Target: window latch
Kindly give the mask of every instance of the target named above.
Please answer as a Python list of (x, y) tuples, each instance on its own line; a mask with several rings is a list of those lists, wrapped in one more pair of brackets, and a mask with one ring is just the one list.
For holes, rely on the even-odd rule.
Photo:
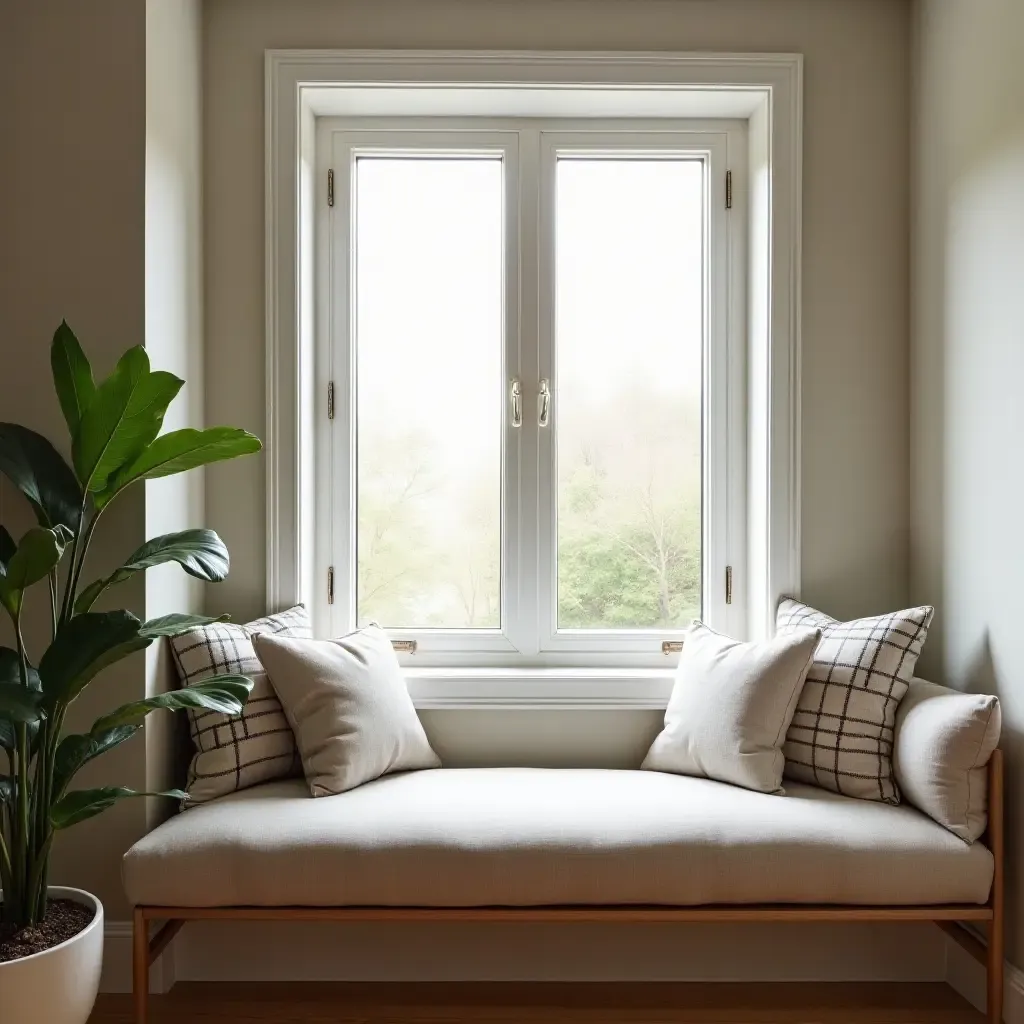
[(522, 426), (522, 392), (521, 383), (518, 378), (513, 378), (510, 389), (511, 405), (511, 423), (514, 428), (518, 428)]
[(541, 427), (548, 427), (550, 420), (551, 394), (550, 389), (549, 380), (546, 378), (540, 380), (539, 405), (539, 411), (538, 422)]

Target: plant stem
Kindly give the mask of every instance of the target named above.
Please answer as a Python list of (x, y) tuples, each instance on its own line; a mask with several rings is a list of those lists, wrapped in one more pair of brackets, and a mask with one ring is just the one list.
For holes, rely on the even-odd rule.
[[(29, 890), (27, 884), (30, 871), (29, 862), (32, 843), (29, 797), (29, 772), (31, 752), (27, 723), (20, 723), (17, 730), (18, 770), (17, 790), (18, 798), (17, 824), (12, 837), (20, 866), (15, 881), (15, 900), (20, 902), (20, 912), (15, 910), (25, 925), (35, 923), (34, 909), (29, 902)], [(28, 664), (21, 624), (21, 609), (19, 608), (14, 624), (23, 686), (28, 687)]]
[(16, 856), (14, 886), (14, 899), (16, 920), (28, 924), (32, 923), (28, 916), (27, 897), (27, 885), (30, 836), (30, 826), (28, 792), (28, 769), (29, 745), (27, 724), (18, 724), (17, 731), (18, 763), (17, 787), (17, 807), (12, 839)]
[(49, 858), (49, 848), (53, 838), (52, 832), (47, 836), (46, 847), (46, 856), (43, 862), (38, 889), (39, 893), (38, 897), (37, 910), (38, 920), (44, 920), (46, 913), (48, 898)]
[[(76, 535), (72, 548), (72, 557), (65, 592), (60, 623), (66, 622), (72, 616), (81, 574), (88, 552), (91, 543), (91, 539), (101, 514), (103, 510), (97, 510), (86, 526), (81, 530), (82, 536), (81, 545)], [(85, 502), (83, 502), (82, 513), (82, 522), (85, 522)]]
[(73, 607), (75, 590), (76, 568), (79, 552), (81, 537), (87, 528), (82, 528), (85, 521), (88, 497), (87, 492), (83, 496), (80, 512), (79, 527), (73, 538), (69, 566), (65, 584), (65, 590), (62, 602), (59, 623), (62, 624), (70, 618)]
[(47, 836), (39, 849), (35, 851), (35, 856), (27, 888), (26, 903), (30, 918), (30, 923), (35, 923), (45, 915), (45, 891), (40, 895), (40, 884), (47, 874), (47, 865), (53, 838), (52, 830)]
[(0, 827), (0, 888), (8, 892), (12, 884), (12, 874), (13, 870), (10, 855), (4, 837), (3, 829)]
[(50, 722), (44, 721), (40, 726), (40, 731), (37, 740), (36, 769), (36, 779), (32, 794), (33, 800), (33, 821), (34, 825), (33, 850), (38, 852), (48, 831), (49, 807), (47, 777), (48, 779), (50, 761), (49, 752), (49, 742)]
[(48, 574), (48, 581), (50, 598), (51, 620), (51, 637), (55, 637), (58, 624), (58, 597), (57, 593), (58, 581), (56, 567)]

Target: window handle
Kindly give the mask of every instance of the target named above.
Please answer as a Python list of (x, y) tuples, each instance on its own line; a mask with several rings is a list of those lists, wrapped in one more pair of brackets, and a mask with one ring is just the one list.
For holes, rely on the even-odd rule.
[(522, 394), (521, 383), (518, 378), (513, 378), (511, 382), (510, 394), (511, 400), (511, 422), (513, 427), (518, 428), (522, 426)]
[(548, 378), (543, 378), (540, 382), (539, 405), (539, 415), (538, 422), (541, 427), (547, 427), (550, 422), (551, 392)]

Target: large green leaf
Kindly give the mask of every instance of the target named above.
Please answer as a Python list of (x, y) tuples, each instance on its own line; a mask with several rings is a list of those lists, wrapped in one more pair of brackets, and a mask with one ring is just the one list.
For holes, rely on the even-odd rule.
[(83, 493), (74, 473), (54, 447), (45, 437), (18, 424), (0, 422), (0, 473), (8, 477), (29, 501), (40, 525), (48, 528), (62, 523), (74, 533), (79, 531), (82, 509)]
[[(6, 647), (0, 647), (0, 682), (6, 682), (24, 685), (21, 673), (21, 662), (17, 651)], [(37, 692), (41, 690), (41, 683), (37, 670), (29, 664), (28, 669), (28, 678), (27, 682), (28, 688)]]
[(36, 691), (31, 690), (18, 683), (0, 682), (0, 719), (11, 723), (32, 725), (39, 722), (44, 716), (41, 706), (41, 695)]
[(214, 617), (174, 613), (146, 621), (139, 630), (139, 635), (147, 638), (172, 637), (190, 629), (216, 622), (225, 621), (230, 616), (224, 615)]
[(185, 382), (167, 371), (150, 371), (148, 355), (140, 345), (125, 353), (110, 376), (98, 387), (92, 400), (84, 412), (73, 445), (73, 463), (79, 479), (87, 492), (102, 492), (110, 476), (135, 460), (158, 434), (167, 408)]
[(164, 535), (150, 540), (131, 555), (125, 564), (108, 577), (96, 581), (83, 590), (75, 604), (76, 612), (88, 611), (105, 589), (129, 578), (136, 573), (160, 564), (173, 561), (179, 563), (187, 574), (209, 582), (219, 582), (227, 576), (229, 568), (229, 556), (226, 547), (214, 530), (195, 529)]
[(55, 529), (33, 527), (23, 535), (7, 565), (6, 578), (8, 586), (23, 590), (45, 578), (58, 563), (63, 554), (68, 535), (66, 529), (61, 524)]
[(8, 531), (4, 527), (0, 526), (0, 574), (6, 575), (8, 565), (16, 550), (16, 544)]
[(140, 723), (153, 710), (164, 710), (177, 711), (189, 708), (215, 711), (228, 715), (236, 715), (241, 712), (253, 685), (252, 680), (242, 675), (228, 674), (209, 678), (187, 688), (167, 692), (127, 704), (97, 720), (92, 729), (93, 734), (125, 725)]
[(61, 796), (72, 778), (85, 764), (128, 739), (140, 730), (142, 724), (118, 725), (98, 731), (94, 730), (86, 734), (69, 734), (62, 738), (55, 752), (53, 784), (55, 797)]
[(22, 537), (5, 568), (5, 573), (0, 576), (0, 600), (12, 616), (17, 616), (22, 603), (23, 592), (31, 585), (45, 578), (58, 563), (63, 554), (67, 529), (61, 525), (52, 530), (34, 526)]
[(173, 790), (158, 792), (142, 792), (123, 787), (101, 787), (92, 789), (78, 790), (67, 793), (50, 808), (50, 823), (55, 830), (64, 829), (99, 814), (125, 798), (152, 796), (183, 800), (187, 799), (187, 794), (180, 790)]
[[(15, 650), (0, 646), (0, 684), (8, 684), (23, 687), (20, 658)], [(14, 722), (0, 715), (0, 749), (13, 750), (16, 743), (16, 732)], [(37, 669), (28, 664), (28, 688), (36, 694), (42, 689)], [(38, 723), (28, 723), (30, 736), (33, 737), (38, 728)]]
[(110, 501), (116, 493), (136, 480), (156, 478), (175, 474), (215, 462), (258, 452), (262, 446), (258, 438), (240, 428), (224, 427), (213, 427), (203, 430), (188, 428), (170, 432), (156, 439), (136, 459), (113, 477), (106, 489), (96, 495), (97, 506), (101, 507)]
[(63, 320), (54, 335), (51, 347), (51, 366), (55, 388), (71, 437), (75, 437), (85, 410), (91, 403), (96, 391), (91, 367), (74, 333)]
[(134, 652), (150, 645), (153, 640), (140, 634), (141, 621), (125, 609), (105, 612), (90, 612), (75, 616), (60, 628), (53, 642), (42, 657), (39, 667), (43, 690), (48, 703), (69, 702), (104, 668)]

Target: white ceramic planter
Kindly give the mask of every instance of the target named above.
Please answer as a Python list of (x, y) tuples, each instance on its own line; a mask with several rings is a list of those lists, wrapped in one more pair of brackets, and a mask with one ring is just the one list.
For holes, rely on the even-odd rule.
[(49, 897), (69, 899), (94, 909), (95, 915), (90, 924), (79, 934), (55, 947), (15, 961), (0, 963), (0, 1021), (4, 1024), (87, 1024), (97, 996), (103, 958), (104, 924), (102, 903), (89, 893), (78, 889), (50, 886)]

